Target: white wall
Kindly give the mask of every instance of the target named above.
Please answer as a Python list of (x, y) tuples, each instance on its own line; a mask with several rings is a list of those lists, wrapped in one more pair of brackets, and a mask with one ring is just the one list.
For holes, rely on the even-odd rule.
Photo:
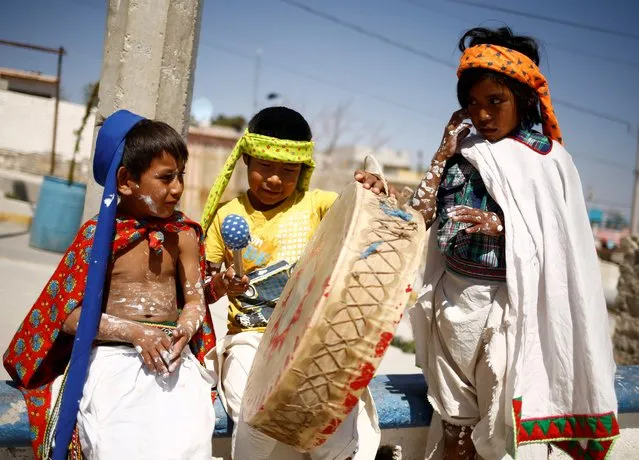
[[(25, 153), (50, 153), (51, 148), (55, 99), (40, 97), (0, 90), (0, 148)], [(56, 147), (56, 153), (66, 159), (71, 159), (75, 143), (75, 132), (80, 126), (86, 108), (82, 105), (60, 100)], [(93, 114), (89, 118), (82, 137), (78, 159), (90, 158), (95, 118)]]

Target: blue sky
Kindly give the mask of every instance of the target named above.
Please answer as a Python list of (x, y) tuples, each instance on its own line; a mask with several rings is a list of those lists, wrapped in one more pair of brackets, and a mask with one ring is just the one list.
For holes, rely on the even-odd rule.
[[(439, 144), (443, 127), (456, 106), (454, 69), (360, 34), (278, 0), (205, 1), (194, 87), (194, 101), (209, 101), (215, 113), (251, 115), (253, 110), (253, 87), (256, 49), (262, 50), (258, 107), (269, 105), (265, 97), (271, 91), (282, 95), (279, 101), (301, 111), (320, 135), (320, 121), (340, 104), (348, 104), (348, 120), (352, 129), (344, 135), (344, 141), (375, 142), (384, 137), (389, 147), (423, 151), (428, 160)], [(508, 24), (517, 33), (533, 35), (542, 43), (542, 67), (555, 98), (631, 122), (633, 129), (556, 103), (555, 107), (568, 147), (580, 171), (585, 191), (595, 204), (629, 213), (634, 175), (639, 99), (639, 39), (590, 31), (442, 0), (299, 0), (312, 7), (455, 64), (460, 56), (455, 44), (466, 29), (478, 25), (493, 27)], [(68, 49), (63, 68), (63, 92), (68, 99), (82, 103), (84, 85), (99, 78), (105, 27), (106, 2), (102, 0), (4, 0), (0, 22), (0, 38)], [(637, 36), (635, 20), (639, 11), (639, 3), (631, 0), (586, 3), (580, 0), (546, 0), (528, 1), (486, 0), (485, 4), (587, 24)], [(55, 56), (0, 45), (0, 66), (55, 73)]]

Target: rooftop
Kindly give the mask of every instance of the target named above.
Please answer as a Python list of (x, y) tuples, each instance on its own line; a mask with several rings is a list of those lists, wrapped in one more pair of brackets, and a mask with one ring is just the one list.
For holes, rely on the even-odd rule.
[(242, 134), (234, 129), (229, 127), (213, 125), (207, 126), (193, 126), (189, 127), (188, 133), (191, 135), (219, 138), (232, 140), (236, 140), (240, 138)]
[(29, 71), (0, 67), (0, 78), (6, 77), (18, 79), (27, 80), (38, 81), (38, 82), (55, 84), (57, 80), (55, 76), (42, 74), (41, 72)]

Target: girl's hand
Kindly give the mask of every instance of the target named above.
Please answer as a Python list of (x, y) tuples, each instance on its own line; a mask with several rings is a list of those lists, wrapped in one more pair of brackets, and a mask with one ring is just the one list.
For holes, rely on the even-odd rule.
[(498, 215), (493, 212), (484, 211), (466, 206), (455, 206), (446, 210), (450, 219), (456, 222), (470, 223), (474, 225), (465, 229), (466, 233), (481, 233), (492, 237), (500, 236), (504, 230), (503, 223)]
[(436, 154), (435, 158), (440, 161), (450, 159), (456, 152), (459, 144), (470, 132), (470, 124), (466, 123), (462, 121), (470, 117), (466, 109), (461, 109), (453, 113), (447, 125), (439, 148)]
[(390, 183), (388, 192), (384, 188), (384, 184), (380, 177), (377, 175), (366, 171), (356, 170), (354, 174), (354, 179), (358, 182), (362, 183), (365, 189), (370, 189), (374, 193), (378, 195), (383, 192), (387, 193), (388, 196), (392, 196), (396, 197), (398, 194), (396, 189)]

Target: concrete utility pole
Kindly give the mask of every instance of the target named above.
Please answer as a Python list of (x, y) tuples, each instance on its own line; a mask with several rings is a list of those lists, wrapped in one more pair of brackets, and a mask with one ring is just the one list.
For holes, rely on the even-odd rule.
[(636, 134), (636, 154), (637, 160), (635, 171), (635, 178), (633, 200), (632, 199), (631, 219), (630, 226), (632, 234), (639, 234), (639, 125), (638, 123)]
[[(118, 109), (126, 109), (146, 117), (164, 121), (183, 134), (187, 133), (198, 44), (203, 0), (109, 0), (105, 44), (99, 91), (99, 101), (96, 122), (100, 122)], [(84, 221), (96, 214), (99, 209), (102, 188), (91, 179), (87, 188), (84, 211)], [(94, 145), (99, 127), (94, 132)]]

